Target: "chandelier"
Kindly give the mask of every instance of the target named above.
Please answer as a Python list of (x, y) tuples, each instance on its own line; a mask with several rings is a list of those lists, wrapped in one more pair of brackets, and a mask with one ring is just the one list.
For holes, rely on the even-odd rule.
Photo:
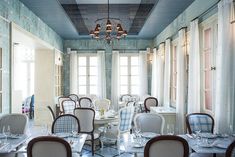
[(98, 19), (95, 21), (96, 25), (95, 29), (90, 31), (90, 36), (94, 39), (98, 39), (96, 40), (102, 39), (104, 39), (108, 42), (106, 43), (110, 43), (112, 39), (116, 39), (119, 40), (126, 37), (127, 35), (127, 31), (125, 30), (123, 30), (123, 28), (121, 24), (121, 20), (118, 18), (111, 18), (109, 15), (109, 0), (108, 1), (108, 17), (106, 18), (102, 18)]

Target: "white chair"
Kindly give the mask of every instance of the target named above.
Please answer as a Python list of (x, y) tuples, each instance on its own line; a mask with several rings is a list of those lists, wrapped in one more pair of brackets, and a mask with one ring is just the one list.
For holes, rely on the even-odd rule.
[[(95, 133), (94, 130), (94, 125), (95, 111), (91, 108), (76, 108), (74, 111), (75, 116), (78, 118), (80, 125), (80, 132), (88, 134), (87, 139), (89, 141), (91, 141), (92, 145), (92, 155), (94, 155), (94, 144), (95, 140), (99, 139), (100, 135), (99, 133)], [(99, 140), (99, 142), (101, 148), (101, 143)]]
[(69, 94), (68, 97), (72, 100), (76, 102), (76, 107), (78, 107), (79, 99), (78, 95), (74, 94)]
[(60, 109), (60, 114), (64, 113), (63, 112), (62, 103), (64, 100), (72, 100), (68, 97), (64, 96), (60, 96), (59, 98), (58, 96), (58, 102)]
[(83, 97), (79, 99), (79, 106), (83, 108), (92, 108), (93, 106), (92, 100), (88, 97)]
[(28, 117), (26, 115), (22, 114), (5, 114), (7, 115), (3, 115), (0, 119), (0, 132), (2, 132), (4, 126), (9, 126), (10, 128), (11, 133), (14, 134), (25, 134), (26, 132), (26, 130), (28, 122)]
[(74, 114), (74, 110), (76, 107), (76, 102), (72, 100), (63, 100), (62, 103), (62, 110), (63, 114)]
[(69, 143), (61, 138), (50, 136), (41, 136), (43, 137), (38, 137), (33, 139), (28, 143), (27, 152), (27, 156), (30, 157), (72, 157), (72, 152)]
[[(140, 113), (136, 115), (134, 119), (134, 123), (136, 127), (140, 128), (141, 132), (151, 132), (159, 134), (163, 134), (163, 129), (165, 124), (165, 120), (163, 116), (159, 114), (147, 113)], [(154, 126), (153, 123), (150, 122), (154, 122)]]
[(162, 136), (158, 136), (153, 138), (146, 143), (144, 150), (144, 157), (183, 157), (188, 157), (189, 155), (189, 148), (188, 144), (186, 140), (178, 136), (164, 135)]
[(100, 100), (96, 100), (95, 103), (95, 108), (98, 110), (105, 109), (103, 110), (108, 111), (110, 107), (111, 101), (107, 99), (102, 99)]
[(123, 94), (125, 95), (121, 95), (120, 100), (120, 101), (125, 102), (131, 101), (131, 97), (133, 97), (129, 94)]

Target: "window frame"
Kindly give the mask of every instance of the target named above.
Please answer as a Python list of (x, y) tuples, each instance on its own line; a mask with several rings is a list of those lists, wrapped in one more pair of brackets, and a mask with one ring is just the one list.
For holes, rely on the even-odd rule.
[[(199, 25), (200, 37), (199, 35), (201, 43), (200, 44), (200, 54), (201, 66), (200, 70), (201, 74), (201, 108), (203, 111), (204, 112), (211, 114), (213, 114), (215, 111), (215, 90), (216, 86), (215, 85), (216, 69), (212, 70), (214, 66), (215, 68), (216, 66), (216, 53), (218, 49), (217, 42), (218, 44), (218, 18), (217, 14), (215, 14), (204, 21)], [(205, 91), (206, 93), (207, 89), (205, 89), (205, 67), (205, 51), (207, 51), (204, 47), (205, 41), (204, 43), (205, 35), (205, 31), (209, 29), (211, 29), (211, 37), (210, 42), (211, 46), (210, 55), (210, 60), (209, 71), (211, 71), (211, 81), (210, 85), (211, 89), (211, 110), (206, 108), (205, 99)]]
[[(122, 76), (126, 76), (128, 77), (127, 80), (128, 81), (127, 86), (127, 93), (121, 93), (121, 81), (119, 84), (120, 91), (120, 95), (126, 94), (137, 95), (139, 94), (137, 93), (132, 93), (131, 89), (132, 90), (133, 83), (132, 85), (131, 77), (133, 76), (137, 76), (139, 79), (140, 74), (138, 72), (138, 75), (132, 75), (131, 72), (131, 66), (132, 68), (131, 61), (131, 57), (137, 57), (139, 60), (139, 53), (137, 52), (135, 53), (120, 53), (119, 56), (119, 61), (121, 57), (127, 57), (127, 75), (122, 75), (121, 76), (121, 71), (119, 74), (120, 79), (121, 77)], [(134, 85), (135, 87), (136, 85), (138, 89), (140, 84), (140, 83)], [(138, 61), (138, 65), (134, 65), (138, 67), (139, 70), (139, 65), (140, 65)], [(120, 63), (119, 62), (119, 71), (121, 67)]]
[[(98, 60), (97, 53), (82, 53), (78, 54), (77, 63), (78, 61), (78, 71), (77, 75), (78, 81), (77, 87), (78, 91), (78, 96), (80, 97), (88, 95), (97, 95), (98, 93)], [(85, 57), (86, 59), (86, 65), (84, 66), (80, 66), (79, 63), (79, 57)], [(97, 59), (97, 66), (91, 66), (90, 63), (90, 58), (92, 57), (96, 57)], [(80, 85), (79, 81), (79, 77), (81, 76), (84, 76), (86, 80), (86, 84), (84, 85)], [(96, 67), (97, 69), (97, 75), (91, 75), (90, 71), (90, 67)], [(86, 74), (84, 75), (80, 75), (79, 72), (79, 68), (81, 67), (85, 67), (86, 69)], [(97, 77), (97, 81), (96, 84), (91, 84), (90, 77), (91, 76), (95, 76)], [(86, 90), (85, 94), (80, 94), (79, 91), (79, 87), (81, 86), (85, 86)], [(96, 86), (97, 88), (97, 89), (96, 93), (90, 93), (90, 87), (92, 86)]]

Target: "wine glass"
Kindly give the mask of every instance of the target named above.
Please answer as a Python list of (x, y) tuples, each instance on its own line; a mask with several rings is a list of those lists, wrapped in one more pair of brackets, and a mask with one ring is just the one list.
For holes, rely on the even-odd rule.
[(167, 124), (167, 134), (170, 135), (174, 135), (174, 124)]
[(233, 125), (229, 125), (229, 134), (232, 135), (233, 135), (234, 132)]
[(72, 128), (72, 130), (71, 134), (72, 132), (72, 137), (75, 137), (77, 135), (77, 131), (76, 126), (73, 125)]
[(5, 138), (4, 143), (6, 143), (9, 135), (10, 133), (10, 127), (9, 126), (5, 127), (7, 126), (3, 126), (2, 131), (3, 134)]

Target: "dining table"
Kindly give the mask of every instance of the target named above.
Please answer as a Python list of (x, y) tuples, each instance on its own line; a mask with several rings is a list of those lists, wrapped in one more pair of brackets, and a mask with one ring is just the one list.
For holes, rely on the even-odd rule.
[(103, 125), (114, 122), (117, 122), (118, 121), (118, 117), (117, 112), (113, 111), (114, 110), (110, 110), (106, 112), (105, 111), (103, 115), (101, 115), (99, 111), (96, 111), (94, 122), (94, 124), (98, 126)]

